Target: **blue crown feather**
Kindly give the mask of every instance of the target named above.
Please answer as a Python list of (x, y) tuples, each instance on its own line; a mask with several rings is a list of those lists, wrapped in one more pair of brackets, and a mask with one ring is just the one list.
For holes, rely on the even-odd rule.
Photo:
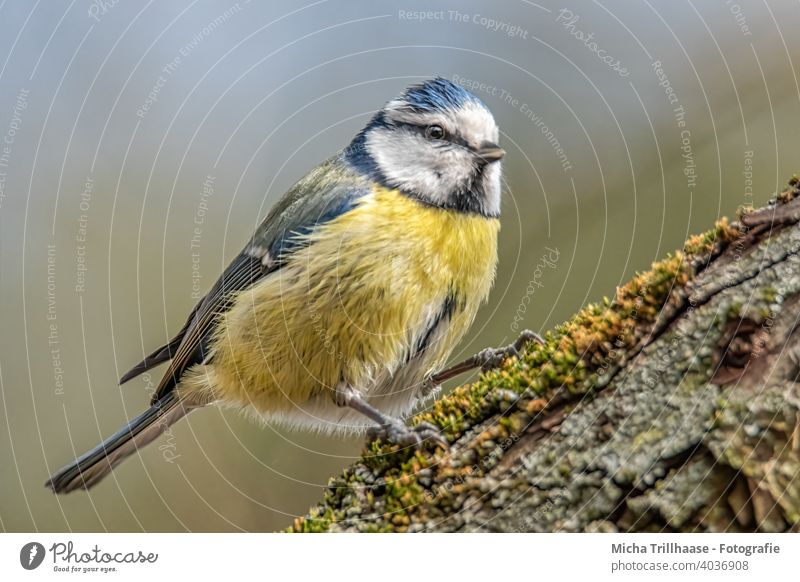
[(410, 87), (401, 95), (400, 100), (404, 102), (413, 110), (420, 113), (436, 111), (446, 109), (458, 109), (469, 103), (475, 103), (486, 107), (478, 98), (460, 86), (442, 77), (436, 78)]

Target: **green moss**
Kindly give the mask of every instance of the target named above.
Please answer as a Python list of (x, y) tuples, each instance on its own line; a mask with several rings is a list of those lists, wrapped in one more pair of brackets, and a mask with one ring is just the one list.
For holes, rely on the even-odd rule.
[[(311, 510), (307, 516), (303, 518), (296, 518), (293, 526), (287, 530), (288, 532), (307, 533), (320, 533), (327, 532), (333, 520), (333, 510), (331, 506), (321, 506)], [(323, 513), (319, 514), (320, 509)]]
[(392, 468), (386, 478), (385, 492), (386, 512), (394, 526), (401, 528), (406, 527), (411, 523), (407, 515), (408, 511), (421, 504), (425, 498), (423, 488), (417, 478), (420, 471), (428, 466), (427, 460), (421, 451), (415, 451), (412, 457), (405, 462), (400, 464), (397, 468)]
[(768, 286), (762, 289), (761, 294), (763, 300), (768, 303), (774, 303), (778, 295), (777, 291), (774, 287)]
[(639, 434), (634, 438), (633, 443), (634, 450), (638, 448), (648, 446), (661, 440), (664, 436), (663, 431), (658, 428), (653, 428), (650, 430)]
[(716, 245), (724, 246), (740, 236), (740, 231), (736, 228), (730, 225), (728, 219), (724, 217), (716, 222), (714, 228), (704, 233), (689, 238), (684, 245), (684, 252), (688, 255), (701, 255), (713, 251)]

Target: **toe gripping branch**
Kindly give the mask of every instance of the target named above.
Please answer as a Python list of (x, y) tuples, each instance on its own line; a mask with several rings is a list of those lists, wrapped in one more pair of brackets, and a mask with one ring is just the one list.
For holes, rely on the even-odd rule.
[(533, 340), (543, 345), (544, 341), (540, 335), (530, 330), (524, 330), (513, 343), (501, 348), (486, 348), (475, 355), (455, 365), (432, 376), (431, 383), (437, 385), (467, 371), (480, 367), (483, 372), (499, 367), (505, 359), (514, 356), (518, 357), (523, 347)]
[(411, 446), (417, 448), (421, 448), (426, 440), (439, 445), (446, 449), (449, 448), (449, 444), (436, 427), (429, 423), (423, 422), (413, 427), (409, 427), (401, 420), (385, 414), (367, 402), (361, 394), (351, 388), (341, 389), (341, 405), (349, 407), (359, 412), (376, 423), (375, 427), (369, 429), (368, 436), (369, 440), (381, 439), (402, 446)]

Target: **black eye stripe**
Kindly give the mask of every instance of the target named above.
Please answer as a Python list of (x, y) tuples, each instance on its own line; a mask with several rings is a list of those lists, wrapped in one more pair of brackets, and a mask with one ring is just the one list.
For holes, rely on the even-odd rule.
[(454, 136), (448, 141), (450, 141), (455, 144), (465, 148), (471, 151), (472, 151), (472, 149), (466, 141), (459, 136)]
[[(448, 142), (465, 148), (471, 151), (475, 151), (461, 136), (452, 134), (445, 130), (445, 136), (437, 141)], [(407, 122), (403, 122), (395, 121), (394, 124), (397, 127), (401, 127), (425, 137), (425, 133), (428, 125), (419, 125)]]
[[(402, 128), (421, 135), (424, 136), (428, 125), (419, 125), (407, 122), (395, 122), (396, 127)], [(448, 139), (448, 134), (445, 132), (445, 139)]]

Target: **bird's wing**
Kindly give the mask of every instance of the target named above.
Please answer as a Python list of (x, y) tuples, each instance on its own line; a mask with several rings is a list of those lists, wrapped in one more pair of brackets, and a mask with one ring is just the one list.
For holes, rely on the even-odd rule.
[(170, 360), (176, 352), (194, 317), (202, 302), (195, 306), (181, 330), (166, 344), (156, 349), (139, 363), (133, 367), (120, 378), (119, 383), (121, 385), (166, 361)]
[[(352, 209), (360, 198), (370, 192), (369, 182), (337, 156), (319, 166), (291, 188), (269, 213), (242, 252), (236, 256), (208, 293), (195, 308), (185, 325), (176, 348), (172, 349), (175, 340), (154, 354), (155, 358), (161, 357), (161, 351), (167, 350), (171, 363), (152, 398), (154, 403), (175, 387), (184, 371), (191, 365), (202, 362), (207, 355), (208, 345), (219, 316), (229, 309), (236, 294), (248, 288), (267, 275), (278, 270), (295, 251), (302, 246), (307, 234), (320, 225), (330, 221)], [(130, 373), (149, 364), (147, 359)]]

